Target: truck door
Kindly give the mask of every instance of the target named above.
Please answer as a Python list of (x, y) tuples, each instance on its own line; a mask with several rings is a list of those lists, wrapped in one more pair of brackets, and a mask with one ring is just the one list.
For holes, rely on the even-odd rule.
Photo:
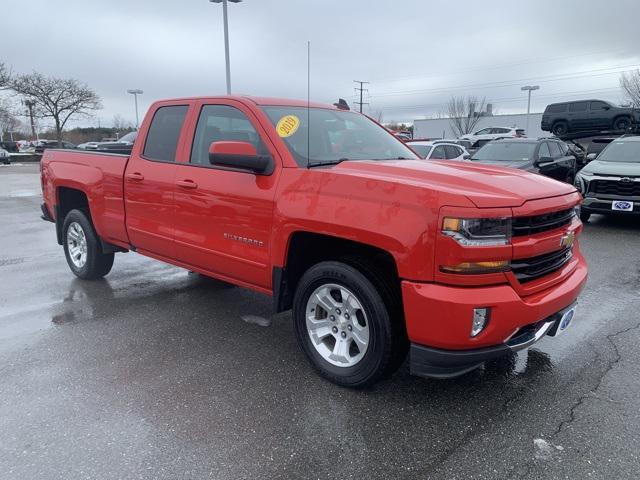
[[(271, 274), (269, 256), (275, 189), (281, 169), (281, 161), (262, 127), (249, 109), (239, 102), (224, 101), (225, 105), (199, 102), (190, 121), (195, 128), (191, 149), (184, 162), (177, 163), (175, 179), (175, 238), (177, 257), (181, 262), (246, 285), (268, 290), (271, 286)], [(208, 152), (212, 142), (224, 140), (249, 142), (254, 145), (259, 154), (271, 155), (275, 166), (271, 175), (259, 175), (246, 171), (239, 171), (210, 165)]]
[(182, 129), (189, 105), (161, 105), (154, 113), (152, 120), (146, 130), (139, 132), (142, 140), (136, 143), (126, 168), (124, 179), (124, 189), (126, 220), (126, 226), (130, 242), (138, 249), (166, 257), (175, 258), (174, 231), (172, 219), (174, 208), (174, 179), (176, 171), (176, 161)]

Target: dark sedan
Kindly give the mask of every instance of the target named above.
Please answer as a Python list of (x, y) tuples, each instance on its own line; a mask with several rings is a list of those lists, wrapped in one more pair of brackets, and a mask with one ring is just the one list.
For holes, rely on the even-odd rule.
[(568, 183), (573, 183), (577, 169), (576, 158), (572, 155), (564, 142), (553, 139), (522, 139), (514, 138), (495, 140), (486, 144), (473, 155), (469, 160), (480, 163), (510, 167), (538, 173)]

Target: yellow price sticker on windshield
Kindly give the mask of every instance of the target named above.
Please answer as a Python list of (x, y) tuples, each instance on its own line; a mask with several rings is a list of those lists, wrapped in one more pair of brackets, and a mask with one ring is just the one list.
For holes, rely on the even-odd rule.
[(276, 126), (276, 130), (279, 136), (283, 138), (288, 137), (294, 134), (298, 130), (300, 123), (300, 121), (298, 117), (294, 115), (286, 115), (279, 120)]

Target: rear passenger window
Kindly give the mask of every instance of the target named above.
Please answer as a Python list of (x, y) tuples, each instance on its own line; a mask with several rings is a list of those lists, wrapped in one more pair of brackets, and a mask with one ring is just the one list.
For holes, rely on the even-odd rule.
[(446, 145), (445, 148), (446, 158), (449, 159), (454, 159), (460, 156), (459, 150), (458, 148), (454, 146)]
[(565, 112), (567, 108), (567, 104), (556, 104), (554, 105), (549, 105), (547, 108), (547, 112), (552, 113), (558, 113)]
[(174, 162), (176, 154), (178, 141), (183, 123), (188, 109), (186, 105), (172, 106), (160, 107), (155, 113), (148, 132), (143, 153), (143, 157), (153, 160)]
[(205, 105), (202, 109), (198, 122), (192, 147), (190, 163), (194, 164), (210, 166), (209, 157), (209, 148), (212, 143), (218, 141), (242, 141), (252, 143), (256, 148), (258, 155), (269, 155), (268, 151), (262, 142), (257, 132), (245, 114), (236, 108), (224, 105)]
[(436, 147), (435, 148), (430, 158), (433, 159), (445, 159), (447, 158), (445, 152), (444, 145), (440, 145)]
[(577, 102), (569, 105), (569, 111), (572, 112), (582, 112), (587, 110), (589, 102)]

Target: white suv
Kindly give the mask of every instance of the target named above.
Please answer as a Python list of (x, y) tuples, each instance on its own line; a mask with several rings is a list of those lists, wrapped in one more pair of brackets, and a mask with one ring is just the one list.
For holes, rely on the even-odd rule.
[(501, 138), (516, 137), (525, 137), (525, 130), (517, 127), (487, 127), (474, 133), (461, 136), (460, 139), (469, 140), (473, 146), (477, 142), (483, 140), (489, 141)]

